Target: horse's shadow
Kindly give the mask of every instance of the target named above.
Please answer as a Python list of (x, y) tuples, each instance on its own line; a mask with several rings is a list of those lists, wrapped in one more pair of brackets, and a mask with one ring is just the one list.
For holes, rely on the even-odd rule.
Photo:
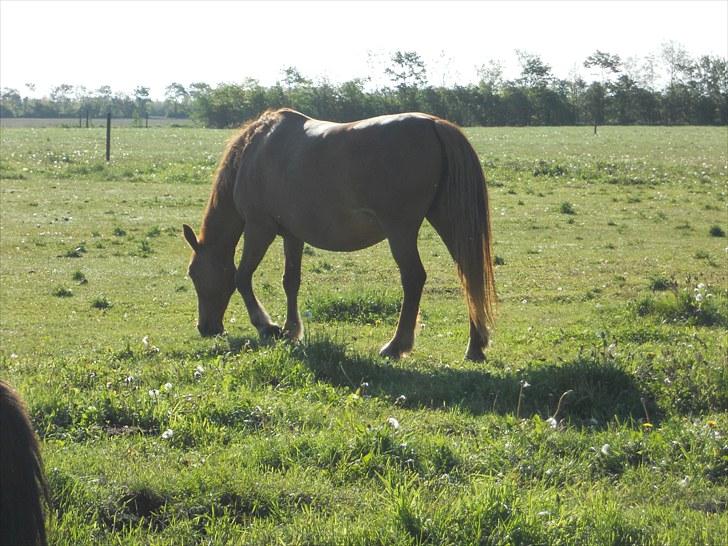
[(637, 420), (645, 417), (644, 397), (633, 377), (610, 361), (597, 355), (577, 357), (570, 361), (553, 364), (545, 363), (527, 371), (503, 372), (499, 370), (501, 363), (483, 365), (482, 369), (452, 368), (444, 365), (422, 366), (417, 363), (392, 363), (380, 358), (351, 353), (342, 345), (327, 339), (307, 340), (299, 348), (302, 359), (318, 379), (337, 386), (348, 387), (365, 395), (383, 398), (411, 407), (422, 407), (447, 409), (455, 407), (476, 415), (488, 413), (529, 417), (537, 414), (544, 418), (554, 415), (564, 394), (557, 419), (565, 418), (589, 423), (594, 426), (603, 426), (615, 416), (622, 421)]

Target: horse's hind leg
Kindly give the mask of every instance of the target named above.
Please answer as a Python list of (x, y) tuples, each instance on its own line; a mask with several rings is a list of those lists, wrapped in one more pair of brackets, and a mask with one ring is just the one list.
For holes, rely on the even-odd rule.
[(269, 316), (254, 294), (252, 284), (252, 277), (254, 273), (276, 235), (275, 231), (264, 230), (248, 223), (244, 238), (242, 257), (236, 276), (236, 286), (244, 301), (252, 324), (256, 327), (261, 337), (278, 337), (282, 334), (280, 327), (272, 322)]
[(299, 340), (303, 335), (303, 328), (302, 323), (298, 309), (297, 301), (301, 278), (301, 267), (303, 247), (303, 241), (291, 236), (284, 236), (285, 268), (283, 278), (283, 285), (287, 300), (287, 316), (284, 328), (284, 334), (292, 340)]
[(413, 234), (390, 236), (389, 241), (392, 254), (399, 268), (404, 295), (399, 320), (395, 334), (391, 341), (381, 349), (380, 355), (397, 359), (411, 350), (414, 344), (416, 324), (421, 296), (426, 277), (426, 273), (422, 264), (417, 247), (417, 230), (413, 230)]

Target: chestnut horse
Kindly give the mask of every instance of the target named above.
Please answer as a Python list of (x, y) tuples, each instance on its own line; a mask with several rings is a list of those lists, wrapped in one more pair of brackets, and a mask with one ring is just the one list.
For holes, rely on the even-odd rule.
[[(285, 335), (294, 340), (302, 338), (303, 329), (297, 303), (304, 243), (331, 251), (355, 251), (387, 239), (394, 259), (399, 268), (404, 295), (396, 333), (379, 354), (396, 359), (412, 350), (421, 295), (426, 276), (417, 248), (418, 231), (425, 217), (440, 235), (455, 262), (464, 289), (470, 320), (470, 334), (466, 358), (482, 362), (492, 322), (495, 295), (487, 189), (479, 159), (464, 135), (454, 124), (430, 115), (415, 113), (382, 116), (350, 123), (336, 123), (313, 119), (289, 109), (266, 112), (245, 126), (229, 142), (218, 167), (198, 238), (190, 226), (184, 225), (184, 235), (193, 251), (188, 272), (198, 295), (198, 331), (204, 336), (223, 333), (223, 314), (236, 287), (241, 294), (253, 325), (262, 337)], [(283, 330), (273, 322), (253, 293), (252, 276), (277, 234), (283, 237), (285, 260), (283, 284), (287, 300), (287, 315)], [(235, 247), (244, 232), (242, 258), (236, 271), (234, 263)]]
[(38, 443), (24, 404), (17, 393), (7, 384), (0, 380), (0, 543), (4, 546), (45, 546), (47, 542), (45, 527), (43, 506), (48, 500), (48, 489), (43, 469)]

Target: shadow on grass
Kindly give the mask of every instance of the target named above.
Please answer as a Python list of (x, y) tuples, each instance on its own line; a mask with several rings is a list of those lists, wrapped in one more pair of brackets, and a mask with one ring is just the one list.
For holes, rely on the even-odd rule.
[[(612, 362), (597, 358), (579, 357), (571, 361), (557, 364), (545, 364), (526, 373), (505, 373), (486, 366), (481, 369), (439, 367), (431, 368), (403, 367), (402, 363), (348, 353), (344, 346), (327, 339), (315, 339), (307, 342), (300, 347), (301, 358), (319, 379), (335, 385), (356, 389), (366, 382), (365, 394), (394, 400), (404, 394), (408, 407), (447, 408), (455, 406), (477, 415), (488, 413), (509, 414), (527, 417), (537, 414), (545, 418), (552, 416), (563, 393), (573, 390), (565, 399), (557, 418), (589, 420), (595, 418), (601, 425), (615, 417), (624, 420), (644, 418), (644, 410), (640, 400), (642, 394), (633, 377)], [(521, 381), (525, 378), (530, 385), (521, 390)], [(521, 407), (518, 411), (518, 401), (522, 394)]]

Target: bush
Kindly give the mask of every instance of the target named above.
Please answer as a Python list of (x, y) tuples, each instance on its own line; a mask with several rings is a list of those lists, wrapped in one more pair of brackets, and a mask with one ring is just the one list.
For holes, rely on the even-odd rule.
[(559, 209), (562, 214), (574, 215), (576, 212), (574, 208), (573, 204), (572, 204), (568, 202), (562, 202)]

